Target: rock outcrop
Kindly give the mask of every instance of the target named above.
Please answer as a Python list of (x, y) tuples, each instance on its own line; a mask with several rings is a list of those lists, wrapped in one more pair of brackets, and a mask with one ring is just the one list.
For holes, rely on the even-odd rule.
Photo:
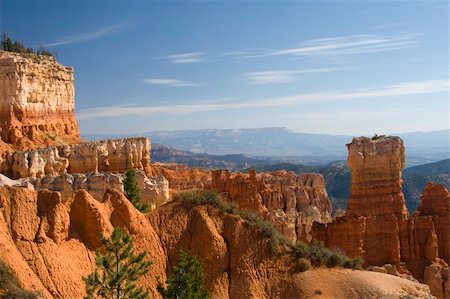
[(324, 179), (320, 174), (304, 174), (298, 175), (284, 170), (258, 174), (253, 169), (246, 174), (218, 170), (212, 172), (212, 179), (210, 189), (219, 191), (230, 201), (238, 204), (240, 208), (253, 211), (270, 220), (280, 232), (293, 241), (311, 239), (310, 232), (313, 221), (324, 223), (331, 221), (331, 202), (326, 191)]
[(95, 252), (100, 246), (99, 233), (110, 234), (114, 227), (120, 227), (131, 235), (138, 252), (147, 251), (149, 260), (153, 262), (148, 272), (138, 283), (150, 290), (150, 298), (161, 298), (156, 290), (157, 282), (166, 280), (166, 275), (171, 273), (180, 249), (188, 250), (202, 260), (206, 284), (213, 298), (300, 298), (314, 296), (319, 289), (324, 296), (332, 298), (341, 297), (379, 298), (386, 296), (417, 296), (425, 298), (429, 297), (429, 290), (427, 286), (404, 279), (380, 273), (343, 269), (316, 269), (300, 273), (294, 269), (295, 261), (289, 254), (274, 255), (262, 233), (250, 227), (238, 216), (221, 213), (212, 207), (202, 206), (194, 207), (180, 203), (169, 203), (154, 211), (147, 218), (135, 208), (120, 192), (110, 189), (106, 191), (103, 202), (99, 202), (84, 190), (80, 190), (65, 200), (59, 192), (44, 190), (36, 191), (14, 187), (1, 187), (0, 192), (0, 259), (13, 270), (24, 288), (39, 291), (44, 298), (82, 298), (85, 294), (82, 278), (94, 270)]
[(79, 130), (74, 113), (74, 82), (73, 69), (59, 64), (51, 57), (32, 54), (22, 54), (0, 51), (0, 139), (9, 144), (17, 150), (57, 144), (75, 143), (80, 141)]
[(407, 218), (408, 214), (402, 189), (402, 170), (405, 164), (404, 160), (405, 154), (405, 150), (403, 142), (399, 137), (386, 137), (373, 138), (362, 137), (353, 139), (352, 143), (348, 144), (348, 158), (347, 163), (351, 173), (351, 193), (348, 202), (347, 215), (351, 217), (364, 216), (377, 216), (394, 215), (402, 219)]
[(150, 159), (150, 141), (146, 138), (129, 138), (125, 139), (120, 139), (81, 143), (77, 144), (57, 146), (13, 152), (7, 155), (4, 161), (0, 166), (1, 173), (13, 178), (41, 178), (48, 175), (53, 176), (69, 173), (112, 172), (124, 172), (131, 168), (140, 169), (148, 174), (151, 172)]
[[(75, 191), (82, 189), (86, 191), (98, 201), (103, 202), (104, 195), (108, 188), (113, 188), (123, 192), (123, 183), (124, 175), (117, 173), (89, 173), (87, 174), (66, 174), (58, 176), (48, 176), (37, 179), (29, 179), (28, 181), (37, 190), (47, 189), (53, 191), (59, 191), (64, 199), (73, 195)], [(153, 177), (149, 177), (142, 171), (137, 170), (136, 174), (138, 185), (141, 191), (140, 195), (143, 202), (147, 203), (151, 209), (155, 209), (165, 203), (169, 201), (169, 182), (163, 176)]]
[[(449, 215), (450, 195), (443, 185), (428, 184), (425, 188), (419, 208), (409, 219), (402, 190), (401, 171), (404, 165), (404, 146), (402, 140), (398, 137), (387, 137), (371, 138), (362, 137), (353, 139), (352, 143), (347, 145), (349, 153), (348, 164), (352, 174), (352, 183), (351, 192), (346, 213), (341, 217), (337, 217), (329, 224), (314, 223), (312, 231), (313, 239), (323, 241), (326, 246), (339, 248), (349, 255), (362, 257), (367, 265), (381, 266), (386, 264), (390, 264), (397, 268), (399, 273), (413, 276), (421, 281), (434, 281), (430, 285), (434, 295), (444, 299), (443, 294), (449, 296), (447, 287), (448, 283), (448, 250), (450, 224)], [(437, 285), (442, 285), (441, 290), (437, 291)], [(439, 277), (440, 283), (436, 282)]]
[(157, 278), (165, 279), (166, 260), (159, 239), (154, 230), (144, 215), (136, 210), (132, 204), (119, 192), (114, 190), (108, 190), (102, 203), (96, 200), (83, 190), (78, 191), (65, 202), (60, 193), (45, 190), (35, 191), (22, 188), (1, 187), (0, 192), (0, 259), (11, 268), (26, 289), (37, 290), (46, 298), (81, 298), (85, 295), (84, 284), (81, 278), (93, 272), (95, 260), (95, 251), (100, 245), (99, 236), (100, 232), (108, 235), (114, 227), (120, 227), (133, 236), (136, 250), (140, 252), (144, 250), (148, 251), (148, 257), (153, 263), (148, 274), (144, 276), (140, 282), (149, 289), (151, 298), (160, 296), (156, 290)]

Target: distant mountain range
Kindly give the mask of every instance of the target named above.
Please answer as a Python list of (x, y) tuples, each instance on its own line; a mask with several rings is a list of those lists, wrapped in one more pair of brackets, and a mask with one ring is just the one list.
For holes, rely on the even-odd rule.
[[(197, 153), (206, 153), (210, 155), (219, 155), (242, 154), (254, 158), (272, 158), (282, 161), (305, 164), (326, 164), (333, 161), (346, 159), (347, 153), (346, 144), (351, 142), (353, 136), (343, 135), (335, 135), (300, 133), (295, 132), (288, 129), (275, 127), (275, 128), (241, 129), (216, 129), (173, 131), (150, 132), (135, 135), (151, 137), (153, 143), (163, 144), (177, 149)], [(408, 167), (438, 161), (449, 157), (449, 129), (440, 131), (397, 134), (404, 140), (406, 147), (406, 160)], [(87, 139), (100, 139), (116, 137), (124, 137), (120, 135), (83, 135)]]
[[(321, 173), (325, 178), (327, 190), (333, 202), (334, 209), (339, 208), (345, 209), (349, 195), (351, 178), (350, 173), (345, 161), (336, 161), (322, 165), (306, 165), (290, 163), (274, 158), (269, 159), (253, 158), (242, 154), (226, 155), (220, 155), (198, 154), (186, 151), (177, 150), (163, 145), (152, 144), (152, 161), (170, 163), (172, 162), (186, 164), (192, 167), (199, 167), (211, 169), (228, 169), (238, 171), (245, 171), (249, 169), (255, 169), (258, 171), (270, 171), (283, 169), (299, 173)], [(427, 182), (431, 182), (443, 184), (450, 190), (450, 159), (446, 159), (441, 161), (407, 168), (403, 170), (403, 189), (405, 196), (407, 206), (409, 211), (413, 211), (417, 208), (421, 194)]]

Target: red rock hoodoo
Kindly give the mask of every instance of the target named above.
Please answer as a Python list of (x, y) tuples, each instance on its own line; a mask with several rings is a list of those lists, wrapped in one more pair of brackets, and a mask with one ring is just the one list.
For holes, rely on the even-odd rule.
[(450, 199), (448, 191), (441, 185), (428, 184), (424, 190), (419, 208), (409, 219), (402, 190), (401, 172), (404, 165), (404, 148), (403, 141), (398, 137), (385, 137), (371, 138), (361, 137), (354, 138), (351, 144), (347, 145), (349, 153), (348, 164), (352, 174), (351, 194), (345, 216), (335, 218), (332, 223), (324, 224), (314, 223), (312, 232), (313, 239), (321, 240), (329, 247), (335, 247), (339, 248), (349, 255), (362, 257), (367, 265), (379, 265), (390, 264), (395, 265), (399, 273), (410, 273), (416, 278), (429, 284), (435, 296), (442, 298), (449, 295), (448, 265), (449, 259), (449, 209)]

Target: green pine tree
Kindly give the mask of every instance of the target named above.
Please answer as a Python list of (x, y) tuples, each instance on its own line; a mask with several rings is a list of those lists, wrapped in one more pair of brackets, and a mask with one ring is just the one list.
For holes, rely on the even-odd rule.
[(140, 191), (140, 189), (137, 182), (136, 176), (136, 172), (134, 169), (130, 169), (125, 173), (125, 177), (123, 182), (125, 195), (136, 208), (140, 211), (144, 213), (148, 212), (149, 211), (149, 207), (147, 203), (143, 203), (141, 200)]
[(181, 251), (178, 258), (178, 262), (173, 270), (173, 274), (166, 280), (167, 288), (164, 288), (162, 284), (158, 285), (157, 289), (164, 299), (199, 299), (210, 298), (210, 294), (206, 286), (205, 288), (202, 267), (202, 262), (189, 253)]
[(87, 294), (86, 298), (103, 298), (126, 299), (140, 299), (149, 298), (149, 293), (141, 287), (136, 287), (136, 281), (147, 272), (151, 262), (146, 260), (147, 251), (137, 255), (134, 252), (133, 242), (130, 235), (125, 233), (119, 228), (114, 228), (113, 232), (110, 239), (105, 238), (102, 233), (100, 237), (106, 251), (106, 255), (102, 255), (98, 250), (96, 253), (96, 269), (88, 276), (83, 278)]

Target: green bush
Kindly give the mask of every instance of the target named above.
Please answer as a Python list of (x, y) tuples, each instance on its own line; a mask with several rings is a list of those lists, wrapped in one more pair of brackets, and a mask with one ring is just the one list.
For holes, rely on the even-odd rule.
[(139, 188), (136, 176), (136, 172), (134, 169), (130, 169), (125, 173), (125, 177), (123, 181), (124, 191), (125, 195), (134, 206), (141, 212), (145, 213), (149, 211), (150, 209), (147, 203), (144, 203), (141, 201), (140, 188)]
[(345, 268), (356, 269), (362, 269), (362, 266), (364, 262), (362, 258), (359, 257), (355, 258), (350, 258), (346, 257), (346, 259), (343, 264), (342, 266)]
[(205, 287), (202, 266), (202, 262), (194, 257), (196, 256), (186, 252), (181, 251), (178, 257), (177, 265), (173, 268), (173, 273), (167, 280), (166, 284), (167, 288), (164, 288), (160, 282), (156, 288), (164, 299), (205, 299), (210, 298), (210, 294), (207, 288)]
[(344, 257), (341, 253), (337, 252), (332, 252), (330, 256), (329, 254), (326, 264), (327, 268), (331, 268), (339, 266), (343, 266), (345, 258)]
[(41, 45), (38, 50), (34, 51), (32, 47), (26, 47), (23, 43), (19, 41), (15, 41), (13, 42), (6, 32), (2, 32), (1, 50), (10, 52), (21, 53), (28, 53), (47, 56), (55, 57), (55, 59), (57, 55), (56, 52), (51, 52), (47, 49), (46, 49)]
[(40, 294), (36, 292), (32, 292), (25, 290), (21, 287), (19, 282), (17, 278), (11, 270), (0, 260), (0, 298), (13, 298), (28, 299), (39, 298)]
[(312, 267), (311, 263), (308, 259), (304, 258), (301, 258), (296, 261), (296, 263), (295, 268), (296, 272), (304, 272), (311, 269)]

